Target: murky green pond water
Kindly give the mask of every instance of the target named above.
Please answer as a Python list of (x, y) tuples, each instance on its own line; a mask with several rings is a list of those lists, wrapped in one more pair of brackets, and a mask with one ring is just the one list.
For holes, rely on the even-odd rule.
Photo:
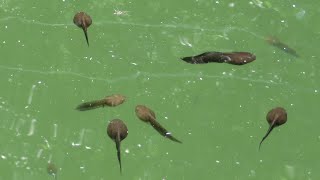
[[(320, 11), (320, 1), (313, 0), (301, 1), (286, 0), (220, 1), (197, 0), (183, 1), (164, 0), (160, 1), (72, 1), (2, 0), (0, 4), (0, 50), (1, 54), (0, 71), (0, 180), (33, 180), (54, 179), (47, 172), (48, 160), (57, 166), (57, 180), (72, 179), (94, 180), (125, 179), (140, 180), (249, 179), (299, 180), (320, 178), (318, 152), (320, 147), (319, 118), (319, 52), (318, 48), (320, 33), (318, 19)], [(247, 51), (256, 54), (257, 60), (243, 66), (220, 64), (191, 65), (181, 61), (181, 57), (199, 54), (206, 51)], [(137, 104), (144, 104), (154, 110), (159, 122), (184, 143), (178, 144), (162, 137), (150, 126), (137, 119), (134, 108)], [(107, 135), (106, 128), (109, 121), (116, 118), (123, 119), (129, 130), (128, 136), (121, 144), (123, 173), (120, 175), (115, 145)], [(128, 98), (124, 104), (113, 108), (102, 108), (84, 112), (75, 111), (75, 107), (82, 102), (101, 98), (116, 93), (124, 94)], [(259, 142), (268, 129), (266, 113), (275, 106), (281, 106), (287, 109), (288, 123), (274, 130), (258, 151)], [(75, 26), (72, 21), (74, 14), (79, 11), (85, 11), (92, 17), (93, 23), (88, 30), (90, 48), (86, 43), (82, 30)], [(272, 46), (264, 40), (269, 36), (275, 36), (296, 50), (300, 57), (295, 57)]]

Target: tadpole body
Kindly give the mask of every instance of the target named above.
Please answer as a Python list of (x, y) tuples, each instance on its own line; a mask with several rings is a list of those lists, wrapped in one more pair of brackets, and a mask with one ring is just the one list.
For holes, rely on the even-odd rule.
[(137, 105), (135, 108), (135, 112), (137, 117), (144, 122), (148, 123), (159, 133), (163, 136), (175, 142), (182, 143), (181, 141), (172, 136), (170, 132), (169, 132), (162, 126), (157, 122), (155, 114), (152, 110), (147, 107), (143, 105)]
[(186, 57), (180, 59), (188, 63), (195, 64), (218, 63), (226, 63), (236, 65), (243, 65), (252, 62), (256, 59), (256, 56), (251, 53), (247, 52), (216, 52), (212, 51), (214, 52), (206, 52), (198, 55)]
[(269, 125), (269, 128), (266, 134), (261, 141), (259, 145), (259, 150), (260, 150), (262, 142), (265, 140), (274, 128), (279, 126), (285, 124), (287, 120), (287, 113), (285, 109), (281, 107), (277, 107), (275, 108), (270, 110), (267, 114), (266, 119)]
[(120, 145), (121, 141), (125, 139), (127, 137), (128, 133), (128, 129), (124, 122), (122, 120), (118, 119), (111, 120), (107, 127), (107, 133), (110, 138), (115, 142), (116, 146), (117, 153), (117, 157), (119, 162), (120, 168), (120, 173), (122, 173), (121, 157), (120, 154)]
[(84, 12), (79, 12), (76, 14), (75, 15), (73, 19), (74, 24), (78, 26), (79, 28), (83, 29), (83, 31), (85, 35), (86, 41), (89, 47), (89, 42), (88, 37), (87, 30), (92, 23), (92, 20), (90, 16)]
[(100, 100), (95, 100), (87, 102), (82, 103), (75, 108), (80, 111), (84, 111), (93, 109), (106, 106), (110, 107), (114, 107), (119, 105), (123, 103), (125, 101), (126, 97), (122, 95), (118, 94), (114, 94), (106, 97)]
[(57, 174), (58, 170), (56, 166), (51, 162), (50, 161), (47, 165), (47, 173), (52, 176), (53, 176), (55, 180), (57, 180)]

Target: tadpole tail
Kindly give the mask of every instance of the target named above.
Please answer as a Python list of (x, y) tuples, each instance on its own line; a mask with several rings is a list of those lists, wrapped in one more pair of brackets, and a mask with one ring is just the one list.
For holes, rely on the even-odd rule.
[(104, 106), (105, 102), (104, 100), (97, 100), (95, 101), (85, 102), (81, 104), (76, 107), (76, 110), (83, 111), (90, 110), (98, 108), (102, 106)]
[(89, 42), (88, 38), (87, 29), (86, 27), (81, 28), (83, 29), (85, 36), (88, 47), (89, 47)]
[(193, 60), (193, 56), (189, 56), (191, 57), (185, 57), (179, 58), (182, 60), (188, 63), (195, 64), (196, 64), (196, 61)]
[(271, 132), (275, 126), (274, 127), (275, 119), (271, 125), (270, 125), (268, 130), (266, 134), (261, 141), (259, 145), (259, 152), (261, 147), (262, 142), (266, 139)]
[(155, 130), (163, 136), (175, 142), (182, 143), (182, 142), (175, 138), (162, 126), (153, 118), (150, 121), (150, 123)]
[(120, 147), (120, 140), (121, 142), (120, 138), (120, 134), (119, 132), (115, 140), (117, 152), (117, 157), (119, 162), (120, 170), (121, 175), (122, 173), (122, 167), (121, 162)]

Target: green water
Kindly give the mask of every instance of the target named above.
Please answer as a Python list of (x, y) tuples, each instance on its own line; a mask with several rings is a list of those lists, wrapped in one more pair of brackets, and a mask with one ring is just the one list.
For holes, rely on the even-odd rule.
[[(2, 0), (0, 4), (0, 50), (1, 54), (0, 71), (0, 180), (53, 179), (46, 171), (47, 161), (53, 162), (58, 168), (58, 180), (71, 179), (97, 180), (118, 179), (138, 180), (250, 179), (299, 180), (320, 178), (319, 165), (320, 134), (318, 130), (319, 123), (319, 52), (318, 48), (320, 33), (318, 19), (320, 1), (313, 0), (301, 1), (286, 0), (254, 1), (210, 1), (206, 0), (184, 1), (163, 0), (159, 1), (70, 1)], [(223, 64), (191, 65), (179, 60), (180, 57), (198, 54), (206, 51), (250, 51), (258, 57), (255, 62), (242, 66)], [(174, 134), (183, 144), (174, 143), (162, 137), (153, 129), (136, 118), (133, 107), (138, 104), (145, 104), (156, 112), (158, 121)], [(121, 143), (123, 172), (120, 176), (115, 145), (106, 135), (107, 122), (115, 118), (121, 118), (128, 126), (129, 136)], [(123, 105), (113, 108), (103, 108), (85, 112), (73, 110), (79, 103), (100, 98), (119, 92), (128, 98)], [(258, 144), (268, 128), (265, 118), (267, 112), (275, 106), (284, 106), (288, 113), (288, 123), (274, 130), (258, 152)], [(79, 11), (85, 11), (93, 18), (93, 24), (88, 30), (90, 48), (86, 44), (83, 32), (72, 23), (73, 15)], [(270, 35), (275, 36), (298, 51), (301, 57), (296, 58), (266, 43), (263, 38)]]

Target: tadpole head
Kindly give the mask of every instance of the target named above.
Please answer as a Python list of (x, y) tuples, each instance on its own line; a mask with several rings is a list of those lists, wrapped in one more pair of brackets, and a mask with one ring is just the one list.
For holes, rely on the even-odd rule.
[(118, 137), (119, 135), (120, 141), (124, 140), (127, 136), (128, 135), (128, 131), (127, 127), (122, 120), (118, 119), (115, 119), (109, 122), (107, 129), (107, 133), (110, 138), (115, 141)]
[(281, 107), (277, 107), (272, 109), (267, 113), (266, 120), (268, 121), (269, 125), (274, 124), (274, 127), (279, 126), (286, 123), (287, 119), (287, 113), (285, 109)]
[(152, 118), (155, 119), (155, 115), (153, 111), (144, 105), (137, 105), (135, 108), (135, 112), (137, 117), (141, 120), (145, 122), (150, 122), (150, 121)]
[(106, 99), (106, 105), (113, 107), (117, 106), (125, 102), (126, 98), (126, 97), (120, 94), (113, 94), (115, 95), (107, 96)]
[(73, 19), (74, 24), (78, 26), (78, 27), (86, 30), (92, 23), (92, 20), (90, 16), (84, 12), (79, 12), (77, 13), (76, 13)]
[(58, 170), (56, 166), (51, 162), (50, 161), (47, 165), (47, 173), (52, 176), (56, 179), (57, 179), (57, 174)]

